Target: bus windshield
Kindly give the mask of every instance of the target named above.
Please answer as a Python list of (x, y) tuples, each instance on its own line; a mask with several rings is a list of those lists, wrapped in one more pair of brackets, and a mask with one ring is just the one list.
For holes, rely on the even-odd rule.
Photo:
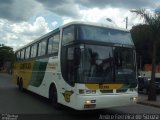
[(124, 31), (108, 28), (98, 27), (92, 26), (82, 25), (80, 26), (79, 27), (78, 33), (79, 35), (79, 40), (90, 40), (104, 42), (113, 43), (120, 44), (133, 45), (133, 44), (130, 33), (126, 31)]
[(102, 46), (96, 45), (85, 45), (85, 47), (83, 57), (82, 59), (83, 73), (84, 78), (81, 80), (85, 80), (82, 82), (89, 83), (114, 83), (112, 82), (119, 83), (128, 83), (135, 82), (136, 78), (135, 77), (135, 67), (134, 63), (135, 59), (134, 57), (134, 53), (133, 49), (129, 48), (115, 47)]
[[(64, 78), (68, 83), (72, 85), (72, 83), (125, 83), (127, 84), (136, 83), (136, 66), (134, 45), (130, 36), (130, 32), (124, 31), (108, 28), (99, 27), (86, 25), (78, 25), (78, 31), (75, 35), (75, 40), (74, 40), (69, 44), (62, 44), (62, 53), (61, 57), (62, 61), (62, 74)], [(70, 30), (67, 34), (71, 34)], [(76, 42), (76, 40), (78, 41), (80, 42)], [(104, 43), (102, 46), (102, 42)]]

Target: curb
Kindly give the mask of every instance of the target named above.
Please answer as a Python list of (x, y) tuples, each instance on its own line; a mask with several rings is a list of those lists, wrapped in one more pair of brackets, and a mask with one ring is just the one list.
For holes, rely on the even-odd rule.
[(157, 104), (146, 102), (138, 101), (137, 104), (147, 105), (150, 106), (160, 108), (160, 103), (159, 105)]

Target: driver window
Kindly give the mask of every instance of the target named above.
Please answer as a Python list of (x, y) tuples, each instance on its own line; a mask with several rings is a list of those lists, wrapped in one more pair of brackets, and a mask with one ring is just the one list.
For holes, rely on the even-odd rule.
[(74, 46), (75, 47), (68, 47), (67, 52), (67, 71), (66, 69), (67, 73), (67, 81), (70, 83), (74, 83), (78, 78), (78, 72), (80, 69), (80, 49)]
[(67, 73), (67, 79), (68, 83), (72, 84), (75, 80), (75, 75), (74, 71), (75, 73), (74, 68), (74, 47), (68, 47), (67, 52), (67, 71), (66, 69)]

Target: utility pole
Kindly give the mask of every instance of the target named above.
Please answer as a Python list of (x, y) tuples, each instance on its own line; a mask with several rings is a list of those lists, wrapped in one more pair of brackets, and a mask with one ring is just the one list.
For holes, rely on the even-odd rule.
[(127, 20), (125, 20), (126, 22), (126, 30), (128, 27), (128, 17), (124, 18)]

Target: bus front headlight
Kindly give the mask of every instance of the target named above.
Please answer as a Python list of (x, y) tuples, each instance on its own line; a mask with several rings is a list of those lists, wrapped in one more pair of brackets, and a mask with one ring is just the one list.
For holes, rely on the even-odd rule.
[(86, 99), (85, 104), (89, 104), (96, 103), (96, 100), (87, 100)]
[(136, 102), (138, 99), (138, 97), (131, 97), (130, 100)]

